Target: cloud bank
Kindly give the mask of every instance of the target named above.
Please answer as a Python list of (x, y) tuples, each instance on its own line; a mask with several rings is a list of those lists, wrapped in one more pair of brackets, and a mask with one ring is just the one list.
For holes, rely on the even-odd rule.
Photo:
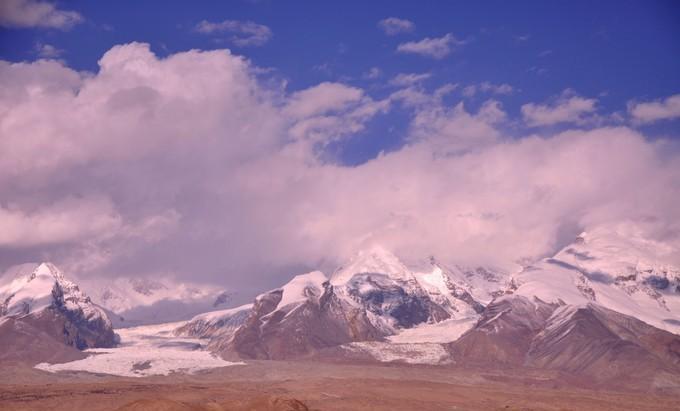
[[(226, 50), (182, 52), (160, 59), (145, 44), (133, 43), (112, 48), (100, 60), (98, 73), (77, 72), (57, 61), (41, 60), (31, 63), (0, 62), (0, 221), (0, 260), (4, 266), (39, 259), (51, 259), (82, 276), (141, 276), (160, 271), (252, 291), (278, 285), (298, 268), (333, 268), (357, 249), (378, 242), (410, 260), (435, 255), (447, 262), (503, 265), (542, 257), (587, 228), (627, 221), (643, 226), (650, 237), (676, 242), (680, 232), (680, 157), (662, 140), (651, 141), (634, 128), (606, 126), (539, 136), (523, 133), (521, 139), (504, 134), (513, 121), (498, 101), (489, 100), (475, 110), (442, 101), (447, 89), (429, 92), (408, 82), (384, 99), (376, 99), (358, 87), (337, 83), (323, 83), (292, 93), (256, 78), (257, 67)], [(325, 150), (328, 144), (356, 136), (372, 119), (398, 107), (408, 111), (411, 119), (404, 145), (357, 166), (345, 166)], [(545, 109), (535, 106), (525, 114), (536, 125), (574, 118), (559, 111), (575, 105), (569, 98)]]
[(0, 26), (14, 28), (29, 28), (33, 27), (44, 28), (53, 28), (66, 30), (83, 21), (83, 17), (77, 12), (57, 9), (55, 5), (49, 2), (33, 0), (3, 0), (0, 4)]

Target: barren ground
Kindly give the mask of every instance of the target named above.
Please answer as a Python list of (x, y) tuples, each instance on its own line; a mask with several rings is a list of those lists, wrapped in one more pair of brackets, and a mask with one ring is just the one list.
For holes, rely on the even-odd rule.
[(240, 366), (227, 367), (196, 375), (177, 375), (166, 377), (122, 378), (81, 373), (50, 374), (20, 366), (0, 366), (0, 410), (8, 410), (227, 410), (514, 410), (677, 410), (680, 397), (677, 393), (656, 394), (604, 389), (587, 389), (584, 382), (570, 381), (545, 373), (488, 372), (439, 367), (388, 365), (338, 364), (315, 362), (273, 362), (262, 361)]

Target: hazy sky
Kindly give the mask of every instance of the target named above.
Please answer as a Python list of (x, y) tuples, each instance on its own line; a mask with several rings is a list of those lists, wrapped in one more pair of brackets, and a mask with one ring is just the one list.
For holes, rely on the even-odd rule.
[(580, 232), (598, 226), (635, 225), (650, 238), (678, 245), (680, 224), (680, 6), (674, 1), (557, 2), (370, 2), (279, 2), (275, 1), (195, 2), (48, 2), (4, 0), (0, 6), (0, 267), (47, 259), (80, 276), (146, 276), (163, 275), (253, 289), (277, 285), (297, 271), (319, 267), (329, 271), (358, 249), (378, 242), (409, 260), (435, 255), (448, 262), (503, 265), (547, 256)]

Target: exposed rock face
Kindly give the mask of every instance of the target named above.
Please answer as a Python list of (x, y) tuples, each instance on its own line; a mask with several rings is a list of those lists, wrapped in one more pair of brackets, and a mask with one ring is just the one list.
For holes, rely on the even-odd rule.
[[(3, 280), (0, 289), (0, 297), (3, 301), (3, 323), (2, 332), (11, 334), (3, 336), (14, 345), (28, 343), (29, 347), (19, 347), (23, 351), (30, 349), (30, 344), (40, 348), (48, 339), (80, 350), (88, 348), (115, 346), (117, 339), (110, 321), (105, 312), (94, 304), (79, 288), (76, 284), (70, 281), (51, 263), (42, 263), (29, 274)], [(35, 336), (35, 344), (27, 336)], [(13, 332), (16, 338), (10, 337)]]
[(424, 322), (437, 322), (450, 318), (449, 313), (444, 309), (433, 302), (428, 295), (418, 284), (415, 280), (406, 281), (393, 279), (386, 275), (378, 273), (361, 273), (352, 277), (341, 292), (343, 292), (373, 314), (384, 317), (397, 328), (409, 328)]

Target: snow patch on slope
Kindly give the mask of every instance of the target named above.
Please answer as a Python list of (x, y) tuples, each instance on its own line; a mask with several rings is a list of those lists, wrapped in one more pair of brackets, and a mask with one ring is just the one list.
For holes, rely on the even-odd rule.
[(356, 342), (343, 345), (342, 348), (353, 353), (363, 353), (369, 355), (378, 361), (383, 362), (395, 362), (411, 364), (424, 364), (433, 365), (451, 363), (452, 361), (449, 354), (441, 344), (427, 343), (420, 343), (416, 344), (406, 343), (363, 342), (362, 342)]
[(429, 324), (425, 323), (409, 329), (402, 329), (398, 334), (387, 337), (388, 341), (394, 343), (448, 343), (456, 340), (463, 334), (470, 329), (477, 323), (479, 316), (473, 316), (465, 318), (444, 320), (438, 323)]
[(295, 276), (293, 279), (281, 288), (283, 292), (282, 298), (277, 307), (279, 309), (295, 304), (303, 303), (310, 299), (317, 299), (323, 294), (324, 290), (323, 284), (328, 281), (327, 277), (320, 271), (314, 271), (309, 273)]

